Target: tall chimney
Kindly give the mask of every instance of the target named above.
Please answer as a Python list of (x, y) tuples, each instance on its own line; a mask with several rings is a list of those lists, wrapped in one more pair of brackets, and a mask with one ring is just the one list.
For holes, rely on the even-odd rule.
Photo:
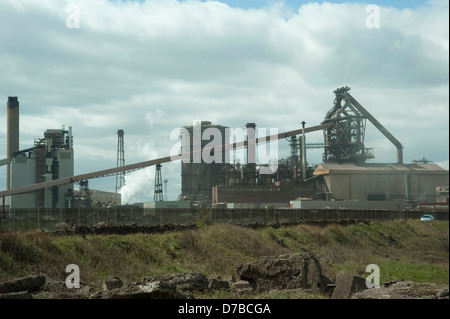
[(256, 135), (256, 131), (255, 133), (256, 128), (256, 124), (254, 123), (247, 123), (246, 126), (247, 146), (247, 165), (257, 164), (256, 163), (256, 140), (255, 142)]
[[(19, 151), (19, 102), (17, 97), (8, 97), (7, 108), (7, 156), (8, 158), (12, 156), (12, 154)], [(7, 166), (7, 189), (11, 189), (10, 172), (10, 163)]]
[(304, 121), (301, 122), (302, 126), (302, 130), (301, 149), (301, 154), (302, 172), (302, 179), (305, 180), (306, 180), (307, 163), (306, 156), (306, 143), (305, 130), (305, 126), (306, 122)]

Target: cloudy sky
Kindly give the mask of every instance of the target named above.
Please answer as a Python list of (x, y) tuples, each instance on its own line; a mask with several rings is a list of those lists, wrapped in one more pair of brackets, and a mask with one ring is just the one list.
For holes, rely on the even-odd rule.
[[(174, 129), (204, 120), (233, 128), (244, 127), (246, 122), (255, 122), (258, 128), (276, 128), (281, 132), (300, 128), (302, 120), (309, 126), (320, 124), (334, 101), (333, 89), (344, 86), (352, 87), (351, 94), (403, 144), (405, 163), (425, 158), (449, 169), (449, 9), (447, 0), (359, 1), (314, 2), (295, 0), (226, 0), (219, 1), (173, 0), (120, 1), (94, 0), (0, 0), (0, 100), (0, 159), (6, 158), (6, 102), (9, 96), (18, 96), (20, 104), (20, 149), (26, 149), (49, 128), (73, 127), (75, 158), (75, 174), (87, 173), (116, 166), (118, 128), (124, 131), (126, 165), (169, 155), (176, 141), (169, 139)], [(122, 190), (123, 200), (130, 203), (153, 200), (154, 167), (126, 174), (126, 185)], [(396, 161), (396, 148), (368, 122), (366, 132), (366, 147), (372, 148), (376, 158), (369, 162), (392, 163)], [(181, 191), (180, 164), (163, 164), (162, 179), (167, 179), (168, 199), (176, 199)], [(115, 191), (115, 177), (90, 180), (90, 188)], [(321, 163), (323, 150), (308, 150), (308, 164)], [(322, 132), (307, 135), (309, 143), (323, 143)], [(287, 142), (279, 141), (279, 157), (289, 156)], [(5, 190), (6, 168), (0, 167), (0, 190)]]

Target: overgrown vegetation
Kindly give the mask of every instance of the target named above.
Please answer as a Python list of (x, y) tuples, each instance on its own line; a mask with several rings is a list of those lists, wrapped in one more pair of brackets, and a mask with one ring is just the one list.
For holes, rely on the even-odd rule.
[(334, 224), (323, 227), (303, 224), (297, 226), (274, 228), (269, 227), (256, 230), (229, 224), (200, 225), (196, 230), (158, 234), (56, 236), (40, 231), (31, 231), (22, 233), (6, 232), (0, 234), (0, 282), (29, 275), (42, 274), (53, 280), (64, 280), (68, 274), (65, 271), (67, 264), (77, 264), (80, 268), (81, 280), (92, 285), (100, 285), (102, 280), (110, 276), (116, 276), (129, 281), (137, 281), (152, 275), (159, 274), (189, 272), (199, 272), (209, 277), (227, 277), (235, 274), (237, 264), (266, 255), (274, 255), (304, 251), (309, 251), (320, 259), (324, 275), (334, 279), (339, 270), (347, 269), (366, 278), (365, 268), (369, 264), (377, 264), (380, 268), (381, 282), (399, 279), (448, 284), (449, 280), (449, 222), (437, 221), (426, 223), (415, 220), (398, 220), (345, 226)]

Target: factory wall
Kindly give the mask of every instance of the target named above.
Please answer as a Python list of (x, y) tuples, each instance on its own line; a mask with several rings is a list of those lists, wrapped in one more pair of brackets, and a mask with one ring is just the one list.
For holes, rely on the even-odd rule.
[[(10, 164), (10, 173), (11, 187), (14, 188), (31, 184), (35, 184), (36, 166), (36, 162), (35, 158), (21, 157), (13, 157)], [(35, 193), (24, 193), (26, 194), (13, 195), (10, 199), (10, 207), (17, 208), (30, 208), (35, 207), (36, 196)]]
[(336, 201), (308, 200), (295, 200), (290, 202), (293, 209), (339, 209), (362, 210), (382, 210), (401, 211), (406, 209), (409, 205), (407, 201), (403, 200), (381, 201), (356, 201), (354, 200)]
[(212, 187), (212, 204), (225, 203), (285, 203), (285, 206), (289, 206), (290, 201), (299, 197), (314, 198), (318, 196), (323, 196), (322, 189), (323, 180), (320, 176), (300, 183), (296, 183), (293, 181), (280, 181), (273, 185), (240, 185), (230, 186), (218, 185)]
[(143, 203), (143, 208), (154, 209), (169, 209), (173, 208), (180, 209), (189, 209), (190, 207), (190, 202), (186, 201), (150, 201), (152, 202), (147, 202)]

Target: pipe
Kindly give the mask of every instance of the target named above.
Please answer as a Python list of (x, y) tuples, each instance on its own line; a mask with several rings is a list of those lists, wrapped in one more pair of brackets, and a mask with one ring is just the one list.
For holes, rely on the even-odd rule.
[(355, 107), (367, 118), (368, 118), (371, 123), (386, 137), (392, 142), (397, 149), (397, 163), (399, 164), (403, 164), (403, 147), (401, 143), (382, 125), (358, 102), (349, 94), (348, 95), (348, 96)]
[(305, 180), (306, 180), (306, 172), (307, 168), (306, 157), (306, 143), (305, 130), (305, 126), (306, 122), (304, 121), (301, 122), (302, 126), (302, 141), (301, 145), (302, 149), (301, 154), (302, 152), (302, 160), (301, 158), (302, 164), (302, 179)]

